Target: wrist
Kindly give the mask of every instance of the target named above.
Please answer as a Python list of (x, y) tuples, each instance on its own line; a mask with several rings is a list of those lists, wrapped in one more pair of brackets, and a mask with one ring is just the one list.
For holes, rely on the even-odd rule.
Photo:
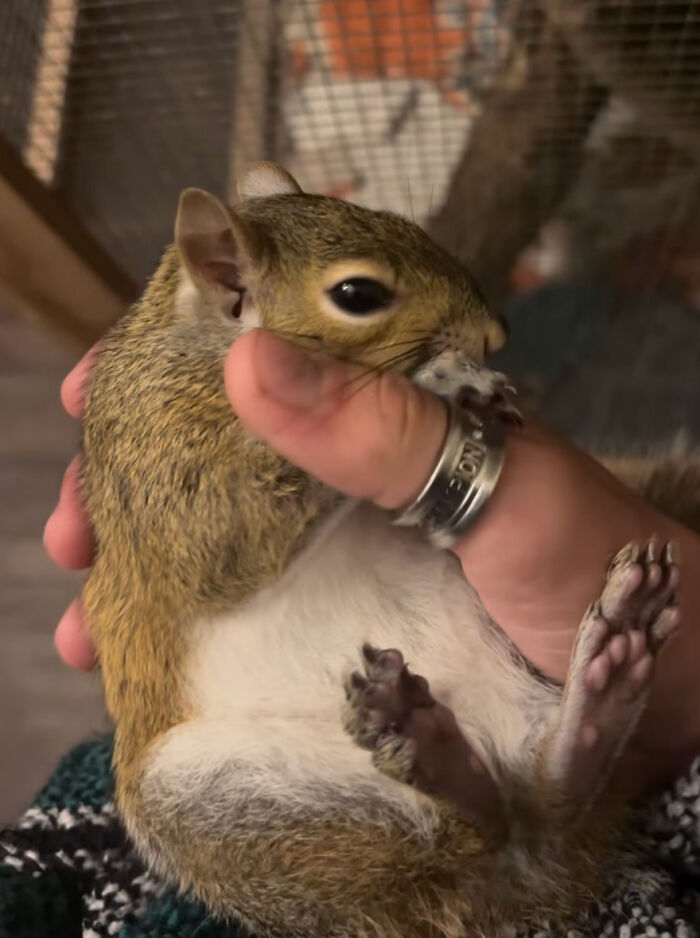
[(621, 546), (612, 530), (606, 537), (605, 526), (588, 524), (585, 488), (590, 482), (589, 458), (530, 420), (521, 428), (515, 428), (508, 433), (503, 470), (492, 497), (481, 517), (454, 548), (467, 577), (495, 621), (499, 623), (519, 647), (545, 674), (560, 680), (565, 679), (573, 637), (581, 615), (602, 584), (607, 563)]

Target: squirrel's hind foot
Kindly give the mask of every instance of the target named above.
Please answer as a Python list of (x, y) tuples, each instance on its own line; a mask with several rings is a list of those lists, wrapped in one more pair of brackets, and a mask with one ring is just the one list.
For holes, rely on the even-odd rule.
[(607, 783), (613, 766), (635, 729), (647, 702), (658, 652), (679, 626), (680, 616), (675, 596), (679, 581), (679, 573), (671, 544), (661, 548), (653, 538), (644, 545), (630, 544), (617, 554), (609, 568), (607, 582), (599, 599), (590, 606), (581, 623), (563, 699), (561, 715), (550, 754), (550, 769), (575, 811), (590, 804)]
[(434, 699), (426, 679), (410, 672), (400, 652), (394, 649), (380, 650), (366, 643), (362, 650), (364, 675), (357, 670), (346, 680), (346, 702), (343, 718), (345, 728), (358, 744), (372, 752), (373, 763), (379, 771), (424, 793), (447, 802), (492, 839), (504, 839), (506, 832), (506, 819), (499, 788), (486, 766), (461, 731), (451, 710)]

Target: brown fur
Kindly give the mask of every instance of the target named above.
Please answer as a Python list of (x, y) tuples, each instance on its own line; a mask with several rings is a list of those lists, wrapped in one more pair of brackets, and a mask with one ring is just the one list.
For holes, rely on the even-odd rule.
[(98, 558), (84, 590), (85, 609), (100, 658), (108, 708), (116, 723), (115, 759), (118, 789), (128, 801), (134, 794), (121, 784), (150, 741), (184, 718), (179, 688), (185, 637), (182, 627), (200, 610), (215, 611), (240, 601), (280, 575), (322, 509), (336, 500), (331, 493), (261, 445), (249, 444), (224, 395), (223, 362), (228, 345), (209, 346), (174, 320), (173, 305), (179, 269), (176, 253), (170, 250), (140, 303), (108, 336), (90, 386), (84, 433), (86, 496), (99, 541)]
[[(535, 863), (535, 854), (549, 854), (564, 873), (555, 880), (517, 883), (512, 881), (513, 871), (503, 864), (497, 851), (486, 849), (475, 828), (447, 804), (441, 805), (441, 826), (435, 839), (428, 842), (387, 815), (381, 824), (358, 824), (352, 817), (305, 821), (290, 836), (289, 819), (276, 817), (273, 809), (256, 817), (255, 829), (242, 830), (234, 852), (224, 851), (215, 835), (199, 837), (194, 850), (192, 841), (172, 834), (182, 818), (160, 816), (150, 819), (155, 835), (176, 849), (175, 862), (190, 872), (182, 887), (192, 889), (212, 910), (226, 907), (231, 892), (241, 901), (235, 916), (258, 934), (306, 938), (310, 935), (332, 938), (466, 938), (497, 934), (505, 922), (567, 917), (598, 893), (609, 867), (600, 859), (615, 847), (620, 825), (619, 813), (597, 815), (597, 825), (591, 825), (590, 818), (567, 826), (552, 821), (557, 812), (548, 812), (544, 803), (542, 812), (526, 821), (540, 833), (526, 862)], [(499, 878), (509, 880), (507, 889), (499, 887)]]
[(607, 459), (602, 461), (610, 471), (657, 509), (700, 534), (700, 457), (690, 453), (685, 455), (639, 459)]

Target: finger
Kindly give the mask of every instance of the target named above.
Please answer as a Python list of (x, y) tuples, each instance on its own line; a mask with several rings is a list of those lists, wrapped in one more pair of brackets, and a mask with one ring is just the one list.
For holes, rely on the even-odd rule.
[(55, 634), (55, 645), (62, 660), (68, 665), (79, 670), (90, 671), (98, 665), (94, 647), (85, 624), (81, 605), (79, 600), (75, 600), (70, 605), (59, 622)]
[(320, 353), (306, 351), (264, 330), (253, 330), (235, 342), (226, 361), (225, 380), (230, 401), (241, 420), (255, 434), (296, 465), (347, 495), (368, 499), (385, 508), (397, 508), (416, 496), (432, 469), (446, 432), (447, 412), (443, 402), (396, 373), (386, 372), (369, 380), (365, 369), (358, 365), (338, 362)]
[(49, 557), (60, 567), (71, 570), (79, 570), (90, 566), (93, 560), (95, 549), (94, 535), (85, 510), (80, 491), (80, 457), (76, 456), (69, 465), (64, 475), (58, 504), (46, 524), (44, 531), (44, 544)]
[(63, 406), (69, 415), (77, 419), (82, 418), (84, 412), (86, 387), (91, 372), (99, 352), (99, 343), (92, 347), (74, 367), (65, 378), (62, 384), (60, 393)]

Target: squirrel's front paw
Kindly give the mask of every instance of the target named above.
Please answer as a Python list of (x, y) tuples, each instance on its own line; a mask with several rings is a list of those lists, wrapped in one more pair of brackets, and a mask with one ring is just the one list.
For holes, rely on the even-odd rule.
[(492, 370), (469, 359), (457, 355), (453, 352), (446, 352), (422, 367), (416, 375), (417, 382), (435, 393), (465, 409), (475, 411), (482, 417), (496, 417), (508, 423), (522, 424), (522, 416), (512, 400), (515, 390), (507, 376)]
[(496, 418), (506, 423), (521, 426), (523, 421), (521, 413), (512, 400), (512, 396), (515, 392), (505, 375), (495, 372), (491, 372), (484, 369), (487, 378), (492, 379), (473, 385), (466, 382), (455, 396), (456, 404), (466, 410), (476, 411), (480, 416)]

